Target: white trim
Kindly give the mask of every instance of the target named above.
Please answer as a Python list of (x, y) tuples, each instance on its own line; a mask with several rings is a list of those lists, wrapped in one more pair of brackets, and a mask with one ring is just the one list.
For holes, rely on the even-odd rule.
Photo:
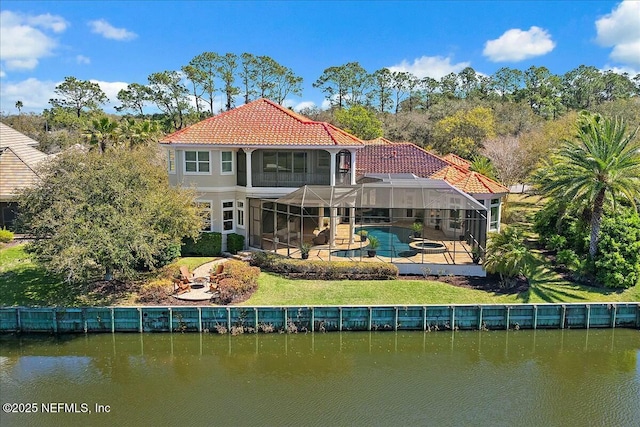
[[(228, 234), (235, 233), (236, 230), (235, 215), (236, 204), (234, 199), (225, 199), (220, 201), (221, 213), (221, 234)], [(228, 230), (225, 230), (225, 222), (224, 213), (227, 212), (231, 212), (232, 216), (231, 221), (232, 228)], [(224, 207), (224, 203), (230, 203), (233, 205), (230, 207)], [(225, 220), (228, 221), (230, 220)]]
[[(220, 153), (220, 175), (234, 175), (235, 173), (235, 151), (231, 150), (221, 150)], [(223, 164), (229, 162), (223, 160), (223, 153), (231, 153), (231, 171), (223, 171)]]
[[(198, 175), (203, 176), (212, 175), (212, 156), (210, 150), (204, 150), (186, 150), (182, 151), (183, 157), (182, 161), (183, 167), (183, 175)], [(199, 163), (197, 152), (205, 152), (209, 153), (209, 161), (208, 159), (209, 167), (209, 172), (187, 171), (186, 168), (186, 162), (187, 164), (186, 153), (189, 152), (196, 152), (196, 166), (198, 169)]]
[[(236, 205), (235, 210), (236, 208), (237, 215), (235, 219), (236, 223), (236, 227), (239, 229), (245, 229), (246, 227), (245, 222), (246, 224), (246, 212), (245, 208), (246, 200), (243, 200), (240, 199), (236, 200)], [(241, 225), (239, 221), (241, 217), (242, 219), (243, 225), (242, 223)], [(242, 204), (242, 207), (240, 207), (240, 204)]]

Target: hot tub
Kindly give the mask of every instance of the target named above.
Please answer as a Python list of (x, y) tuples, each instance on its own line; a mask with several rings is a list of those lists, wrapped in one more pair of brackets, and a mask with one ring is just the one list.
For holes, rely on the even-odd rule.
[(416, 240), (409, 243), (410, 247), (420, 252), (427, 254), (433, 254), (442, 253), (446, 252), (447, 248), (443, 243), (426, 240)]

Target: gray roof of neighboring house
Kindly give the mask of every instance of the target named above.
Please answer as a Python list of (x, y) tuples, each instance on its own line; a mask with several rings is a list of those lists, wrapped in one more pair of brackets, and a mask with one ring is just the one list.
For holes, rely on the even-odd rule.
[(0, 200), (5, 201), (14, 200), (19, 190), (27, 187), (33, 184), (38, 178), (36, 171), (39, 164), (50, 156), (32, 147), (33, 143), (37, 144), (37, 142), (18, 132), (6, 125), (0, 123)]

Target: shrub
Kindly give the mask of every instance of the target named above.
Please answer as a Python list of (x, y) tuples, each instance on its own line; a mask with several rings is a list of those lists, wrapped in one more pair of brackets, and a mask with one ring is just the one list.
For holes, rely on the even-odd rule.
[(257, 288), (257, 281), (260, 273), (260, 269), (256, 267), (252, 267), (245, 263), (240, 261), (231, 260), (225, 263), (225, 273), (228, 275), (217, 284), (220, 297), (220, 304), (227, 304), (236, 303), (248, 299)]
[(557, 234), (558, 224), (560, 216), (560, 210), (557, 204), (549, 203), (534, 214), (534, 220), (533, 229), (540, 237), (543, 242), (554, 234)]
[(553, 235), (548, 238), (547, 243), (547, 247), (552, 250), (555, 251), (559, 251), (565, 248), (567, 244), (567, 240), (564, 236), (558, 235)]
[(579, 267), (580, 263), (580, 259), (578, 255), (574, 251), (570, 249), (565, 249), (558, 251), (556, 258), (556, 264), (565, 266), (566, 268), (571, 270), (575, 270)]
[(155, 264), (157, 268), (165, 266), (169, 264), (176, 259), (181, 255), (181, 244), (170, 244), (159, 254), (155, 258)]
[(606, 287), (615, 288), (627, 288), (640, 283), (640, 217), (637, 213), (629, 211), (625, 214), (609, 217), (603, 219), (598, 247), (598, 252), (595, 258), (596, 279)]
[(342, 261), (306, 261), (286, 258), (278, 255), (261, 252), (253, 252), (251, 264), (259, 266), (263, 270), (279, 274), (289, 278), (304, 279), (333, 280), (390, 280), (398, 277), (398, 270), (396, 266), (390, 263), (374, 262)]
[(500, 233), (492, 233), (486, 248), (486, 253), (484, 261), (484, 267), (488, 273), (499, 273), (501, 284), (507, 288), (516, 282), (512, 279), (524, 273), (530, 265), (532, 257), (516, 228), (508, 227), (504, 227)]
[(222, 252), (221, 250), (222, 244), (222, 237), (221, 233), (215, 232), (209, 232), (205, 233), (201, 233), (197, 240), (195, 240), (188, 238), (183, 240), (182, 248), (181, 252), (183, 256), (220, 256)]
[(160, 304), (169, 299), (170, 299), (171, 291), (170, 286), (164, 281), (156, 281), (143, 286), (138, 293), (137, 301), (143, 303), (151, 303), (151, 302)]
[(244, 236), (234, 233), (230, 233), (232, 234), (227, 235), (227, 251), (232, 254), (236, 254), (240, 250), (244, 249)]
[(5, 243), (12, 241), (14, 237), (14, 233), (10, 231), (5, 228), (1, 229), (0, 230), (0, 242)]

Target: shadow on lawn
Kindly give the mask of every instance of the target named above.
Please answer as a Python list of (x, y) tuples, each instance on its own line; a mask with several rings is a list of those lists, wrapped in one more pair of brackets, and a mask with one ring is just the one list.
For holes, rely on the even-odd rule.
[(527, 274), (530, 285), (528, 290), (519, 294), (517, 299), (525, 303), (531, 302), (532, 297), (535, 296), (545, 302), (551, 303), (589, 301), (595, 301), (597, 298), (588, 298), (581, 294), (581, 292), (587, 292), (594, 295), (608, 296), (617, 293), (621, 291), (588, 286), (569, 281), (564, 278), (558, 273), (552, 269), (540, 258), (536, 257)]
[(78, 295), (81, 295), (82, 290), (81, 286), (68, 284), (60, 278), (53, 276), (44, 270), (35, 266), (31, 267), (24, 267), (19, 270), (14, 270), (0, 274), (0, 305), (5, 306), (72, 306), (78, 304)]

